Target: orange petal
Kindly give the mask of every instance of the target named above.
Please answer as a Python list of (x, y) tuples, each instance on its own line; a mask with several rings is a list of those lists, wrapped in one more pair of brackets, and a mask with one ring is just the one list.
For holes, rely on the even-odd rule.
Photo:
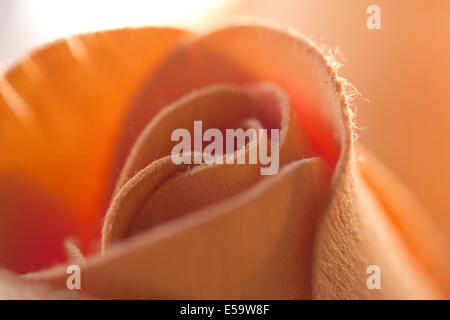
[[(275, 29), (269, 26), (243, 25), (223, 28), (187, 43), (172, 54), (155, 74), (149, 77), (128, 116), (128, 122), (134, 124), (134, 131), (122, 130), (121, 145), (119, 151), (119, 163), (123, 163), (137, 137), (159, 110), (196, 89), (219, 83), (226, 83), (240, 85), (263, 81), (275, 84), (286, 93), (297, 116), (298, 125), (306, 134), (315, 154), (323, 157), (333, 168), (339, 155), (339, 137), (335, 136), (330, 128), (339, 126), (339, 113), (335, 104), (333, 94), (340, 82), (327, 82), (327, 73), (331, 71), (331, 67), (324, 67), (323, 61), (310, 52), (317, 49), (313, 44), (288, 33), (283, 29)], [(318, 72), (311, 72), (312, 68)]]
[[(143, 233), (111, 247), (103, 257), (94, 257), (81, 264), (83, 276), (83, 290), (103, 298), (176, 298), (311, 298), (310, 280), (312, 247), (307, 245), (312, 243), (316, 220), (328, 188), (329, 171), (320, 159), (293, 161), (281, 169), (278, 175), (268, 177), (253, 187), (229, 200), (165, 224), (147, 233)], [(32, 275), (35, 280), (47, 282), (59, 287), (65, 286), (66, 276), (62, 267)]]
[[(18, 186), (14, 191), (17, 197), (23, 197), (29, 205), (27, 192), (16, 179), (31, 181), (35, 188), (55, 199), (62, 208), (51, 211), (52, 221), (42, 221), (48, 218), (42, 213), (43, 207), (33, 211), (35, 221), (41, 221), (37, 226), (52, 224), (60, 235), (53, 239), (61, 249), (48, 257), (46, 263), (61, 259), (62, 245), (61, 237), (77, 234), (82, 238), (85, 245), (99, 230), (99, 218), (103, 215), (113, 184), (112, 159), (122, 121), (131, 100), (144, 76), (151, 74), (168, 53), (188, 33), (173, 29), (143, 28), (101, 32), (73, 37), (65, 41), (58, 41), (26, 58), (0, 78), (0, 171), (0, 177), (7, 176)], [(34, 270), (33, 254), (23, 249), (22, 255), (31, 257), (18, 270)], [(25, 225), (33, 223), (28, 220), (30, 214), (15, 208), (16, 216)], [(0, 219), (1, 226), (12, 208), (2, 205)], [(36, 232), (27, 236), (39, 242), (38, 238), (47, 237), (42, 233)], [(0, 261), (10, 260), (2, 251)], [(18, 227), (9, 231), (13, 234), (20, 234)]]
[[(333, 194), (333, 200), (320, 225), (315, 245), (316, 249), (314, 267), (315, 272), (313, 280), (316, 298), (388, 298), (392, 299), (445, 298), (450, 296), (450, 277), (448, 270), (450, 263), (448, 240), (407, 190), (366, 150), (359, 145), (356, 155), (350, 155), (348, 163), (341, 167), (353, 171), (341, 174), (340, 179), (336, 179)], [(382, 290), (368, 290), (366, 281), (369, 276), (366, 271), (369, 265), (378, 265), (381, 271)], [(351, 160), (354, 156), (358, 160)]]
[[(136, 170), (140, 170), (135, 176), (127, 181), (117, 194), (106, 217), (103, 231), (104, 253), (102, 257), (88, 259), (82, 266), (85, 291), (103, 298), (154, 298), (158, 297), (181, 298), (229, 298), (233, 297), (254, 298), (311, 298), (311, 275), (312, 241), (317, 220), (327, 192), (330, 169), (320, 159), (298, 160), (309, 152), (301, 135), (286, 96), (275, 87), (266, 85), (254, 86), (250, 89), (223, 85), (199, 90), (168, 107), (151, 122), (138, 140), (125, 168), (125, 177)], [(243, 164), (239, 165), (199, 165), (191, 170), (185, 165), (175, 165), (167, 155), (170, 151), (170, 134), (174, 128), (183, 127), (191, 128), (193, 120), (203, 120), (206, 128), (223, 125), (232, 127), (251, 116), (272, 127), (280, 128), (280, 174), (261, 180), (260, 165)], [(31, 276), (61, 286), (66, 276), (57, 269)], [(101, 273), (115, 277), (121, 272), (120, 283), (103, 280)], [(268, 98), (268, 94), (274, 95), (275, 106), (266, 104), (257, 97)], [(246, 148), (238, 151), (250, 152), (256, 145), (250, 143)], [(148, 161), (152, 163), (140, 171), (141, 166)]]
[[(307, 157), (310, 152), (304, 138), (296, 126), (295, 118), (286, 96), (277, 87), (261, 84), (252, 86), (251, 90), (234, 86), (218, 85), (196, 91), (165, 109), (150, 123), (139, 138), (128, 159), (118, 183), (119, 191), (106, 215), (103, 231), (103, 243), (104, 247), (112, 240), (120, 240), (125, 234), (127, 228), (130, 234), (130, 220), (134, 218), (134, 229), (146, 230), (156, 221), (162, 222), (188, 212), (198, 210), (208, 204), (223, 200), (248, 188), (262, 177), (260, 171), (261, 163), (248, 164), (250, 150), (257, 152), (257, 143), (249, 143), (248, 148), (235, 151), (235, 155), (245, 152), (246, 164), (232, 165), (209, 164), (199, 165), (193, 170), (193, 165), (175, 165), (170, 158), (170, 152), (175, 143), (171, 141), (171, 133), (178, 128), (184, 128), (190, 131), (193, 138), (193, 121), (202, 121), (203, 130), (210, 128), (232, 128), (251, 117), (270, 128), (280, 128), (279, 155), (279, 167), (295, 159)], [(275, 105), (267, 105), (257, 97), (263, 95), (274, 95)], [(152, 211), (152, 215), (141, 213)], [(130, 177), (137, 172), (133, 178)]]
[[(136, 125), (131, 133), (124, 124), (114, 168), (119, 168), (141, 132), (143, 133), (125, 168), (116, 200), (111, 207), (121, 221), (115, 223), (113, 215), (107, 222), (105, 232), (108, 238), (109, 224), (119, 232), (112, 239), (118, 241), (101, 256), (90, 257), (81, 262), (86, 293), (107, 298), (438, 298), (449, 296), (449, 277), (444, 273), (448, 263), (448, 247), (445, 238), (440, 236), (406, 191), (373, 159), (359, 163), (355, 152), (351, 110), (344, 92), (346, 83), (339, 77), (321, 52), (312, 44), (294, 33), (268, 27), (248, 25), (225, 28), (191, 41), (173, 53), (147, 81), (138, 99), (127, 116), (127, 121)], [(194, 170), (192, 177), (181, 167), (179, 185), (171, 183), (174, 166), (164, 158), (156, 160), (167, 152), (168, 146), (144, 129), (158, 111), (195, 89), (219, 83), (227, 83), (244, 86), (260, 80), (272, 82), (285, 92), (290, 101), (296, 123), (314, 152), (323, 157), (328, 165), (319, 159), (295, 160), (281, 168), (278, 175), (261, 180), (224, 199), (215, 198), (216, 203), (194, 199), (199, 206), (163, 215), (162, 223), (147, 220), (154, 207), (164, 211), (164, 204), (170, 206), (170, 193), (174, 192), (174, 198), (186, 205), (191, 189), (211, 188), (215, 178), (233, 180), (238, 176), (221, 176), (220, 171)], [(61, 287), (65, 286), (66, 274), (63, 266), (31, 275), (27, 278)], [(375, 264), (382, 269), (382, 290), (368, 290), (366, 268)], [(145, 218), (139, 221), (145, 228), (128, 230), (137, 211)], [(153, 202), (159, 187), (164, 196), (160, 203)], [(146, 152), (147, 143), (156, 146), (156, 151)], [(174, 116), (172, 124), (162, 128), (172, 128), (180, 119)], [(332, 172), (331, 188), (327, 183)], [(155, 176), (160, 168), (162, 177)], [(413, 238), (416, 231), (421, 238)]]

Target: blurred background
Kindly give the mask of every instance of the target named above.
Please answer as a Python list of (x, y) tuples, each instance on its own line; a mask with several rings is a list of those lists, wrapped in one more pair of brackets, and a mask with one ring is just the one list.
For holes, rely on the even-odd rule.
[[(0, 0), (0, 69), (5, 69), (32, 48), (55, 39), (77, 33), (128, 26), (151, 25), (173, 25), (203, 31), (216, 24), (245, 16), (268, 18), (297, 29), (329, 50), (336, 53), (343, 64), (341, 74), (351, 82), (366, 99), (356, 99), (358, 110), (359, 140), (371, 149), (409, 187), (444, 230), (450, 234), (450, 111), (450, 1), (440, 0), (346, 0), (342, 1), (324, 0), (215, 0), (164, 1), (64, 0)], [(380, 6), (381, 30), (368, 30), (366, 23), (370, 15), (365, 12), (370, 5)]]

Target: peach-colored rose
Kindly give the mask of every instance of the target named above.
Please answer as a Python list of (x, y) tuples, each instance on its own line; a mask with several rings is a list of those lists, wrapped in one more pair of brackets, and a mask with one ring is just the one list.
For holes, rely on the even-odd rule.
[[(93, 297), (104, 298), (446, 298), (450, 296), (449, 239), (440, 233), (413, 198), (363, 146), (356, 144), (347, 82), (338, 76), (333, 63), (315, 45), (293, 30), (273, 26), (248, 24), (229, 26), (200, 36), (183, 30), (154, 28), (128, 29), (83, 35), (55, 43), (34, 53), (11, 69), (0, 81), (0, 261), (9, 271), (0, 272), (0, 297), (9, 298)], [(202, 120), (207, 127), (222, 128), (253, 126), (280, 129), (280, 171), (274, 176), (260, 176), (259, 165), (175, 165), (170, 159), (170, 134), (174, 128), (189, 126), (195, 120)], [(82, 290), (78, 295), (66, 290), (67, 264), (79, 264), (82, 271)], [(382, 289), (370, 290), (367, 286), (367, 267), (376, 264), (382, 271)], [(247, 152), (250, 146), (235, 152)]]

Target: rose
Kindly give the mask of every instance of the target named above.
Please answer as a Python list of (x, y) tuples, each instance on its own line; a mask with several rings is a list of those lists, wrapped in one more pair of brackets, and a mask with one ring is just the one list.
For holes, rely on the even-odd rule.
[[(8, 156), (0, 158), (2, 214), (1, 218), (1, 260), (8, 268), (21, 272), (35, 271), (63, 258), (62, 242), (69, 236), (77, 236), (83, 253), (93, 253), (83, 259), (73, 242), (66, 242), (67, 253), (82, 268), (82, 293), (101, 298), (447, 298), (450, 285), (448, 243), (403, 187), (361, 146), (354, 147), (353, 115), (346, 92), (346, 82), (338, 77), (332, 63), (316, 46), (294, 31), (263, 25), (236, 25), (198, 36), (181, 30), (147, 28), (90, 34), (58, 42), (33, 54), (8, 72), (1, 84), (1, 152)], [(281, 128), (280, 172), (275, 176), (260, 178), (259, 167), (243, 165), (196, 167), (178, 166), (167, 160), (171, 145), (167, 134), (179, 123), (191, 123), (199, 117), (210, 121), (210, 127), (245, 126), (246, 120), (256, 120), (257, 126)], [(32, 273), (21, 279), (4, 274), (4, 286), (15, 288), (19, 298), (26, 292), (41, 292), (34, 286), (66, 287), (66, 263)], [(367, 288), (367, 268), (372, 265), (382, 270), (382, 289)], [(106, 212), (101, 255), (90, 247), (99, 231), (98, 223)]]

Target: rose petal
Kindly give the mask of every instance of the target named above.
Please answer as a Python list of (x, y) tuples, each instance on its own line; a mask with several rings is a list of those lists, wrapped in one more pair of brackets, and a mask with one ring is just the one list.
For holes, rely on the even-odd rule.
[[(319, 224), (318, 232), (315, 242), (313, 289), (315, 298), (337, 299), (348, 298), (432, 299), (448, 297), (450, 292), (448, 269), (450, 258), (445, 238), (416, 203), (414, 199), (377, 160), (361, 147), (355, 156), (352, 149), (343, 155), (340, 174), (334, 177), (331, 204)], [(370, 265), (377, 265), (381, 269), (382, 290), (369, 290), (366, 283), (369, 276), (366, 271)], [(363, 157), (358, 162), (353, 159)]]
[[(197, 166), (194, 170), (188, 169), (194, 165), (173, 165), (169, 155), (175, 143), (171, 141), (171, 133), (178, 128), (185, 128), (192, 132), (190, 137), (194, 137), (193, 128), (194, 121), (202, 121), (203, 131), (212, 128), (232, 128), (250, 118), (258, 119), (266, 128), (280, 128), (279, 155), (279, 167), (292, 160), (308, 156), (310, 152), (303, 136), (296, 126), (296, 121), (287, 98), (277, 87), (266, 85), (253, 85), (250, 89), (222, 85), (210, 87), (193, 93), (163, 110), (147, 127), (139, 138), (126, 163), (118, 183), (121, 188), (106, 215), (103, 231), (103, 246), (105, 247), (112, 239), (117, 240), (123, 236), (131, 219), (137, 220), (135, 228), (144, 230), (156, 221), (163, 221), (186, 212), (197, 210), (201, 207), (224, 199), (249, 187), (261, 178), (261, 163), (249, 164), (248, 154), (250, 149), (257, 151), (257, 144), (252, 144), (245, 150), (236, 150), (235, 157), (240, 152), (245, 152), (246, 164), (233, 165), (207, 164)], [(264, 96), (268, 101), (268, 95), (272, 95), (274, 105), (263, 103), (259, 97)], [(131, 174), (140, 170), (130, 181)], [(150, 216), (143, 212), (154, 212)], [(123, 181), (128, 181), (122, 188)], [(147, 209), (143, 209), (144, 204)]]
[[(0, 177), (7, 176), (11, 179), (28, 180), (39, 190), (62, 203), (63, 209), (52, 214), (52, 224), (63, 230), (73, 225), (85, 245), (99, 232), (99, 219), (103, 216), (113, 185), (112, 154), (117, 142), (118, 129), (128, 105), (144, 76), (151, 74), (168, 53), (181, 39), (187, 36), (188, 32), (172, 29), (142, 28), (110, 31), (77, 36), (65, 41), (58, 41), (24, 59), (4, 76), (0, 77), (0, 165)], [(14, 269), (18, 271), (33, 270), (33, 252), (21, 251), (24, 256), (28, 255), (30, 259)], [(13, 209), (3, 203), (0, 216), (0, 225), (5, 223), (5, 216), (11, 214)], [(56, 252), (47, 259), (46, 264), (62, 259), (60, 254)], [(27, 220), (27, 213), (15, 211), (18, 219)], [(46, 237), (42, 228), (42, 233), (30, 235), (36, 240)], [(15, 189), (17, 196), (25, 197), (27, 190)], [(54, 241), (62, 253), (62, 240)], [(9, 231), (13, 234), (20, 234), (17, 229)], [(73, 235), (71, 231), (64, 233), (65, 237)], [(41, 214), (34, 219), (47, 219)], [(0, 261), (7, 259), (1, 252)], [(11, 242), (20, 241), (12, 237)], [(43, 210), (37, 209), (35, 215)]]
[[(89, 259), (81, 265), (83, 277), (83, 290), (101, 298), (180, 298), (310, 298), (312, 240), (316, 221), (328, 189), (329, 169), (318, 159), (296, 161), (282, 168), (278, 175), (268, 177), (254, 187), (231, 199), (199, 212), (165, 224), (149, 233), (143, 233), (111, 247), (106, 255)], [(29, 276), (35, 279), (59, 286), (65, 285), (66, 276), (62, 267)]]
[[(298, 124), (315, 154), (322, 156), (328, 165), (317, 159), (295, 161), (283, 167), (277, 175), (263, 180), (235, 196), (195, 212), (161, 224), (150, 224), (152, 228), (120, 242), (108, 249), (103, 256), (91, 257), (81, 264), (86, 291), (100, 297), (117, 298), (336, 298), (432, 298), (448, 296), (448, 276), (444, 275), (448, 262), (444, 245), (428, 220), (417, 210), (410, 197), (372, 160), (366, 165), (357, 163), (353, 145), (352, 113), (344, 92), (345, 84), (318, 48), (295, 33), (264, 26), (247, 25), (225, 28), (195, 39), (176, 50), (147, 81), (139, 98), (128, 115), (125, 129), (132, 123), (137, 124), (133, 133), (123, 129), (114, 168), (119, 168), (138, 136), (160, 109), (196, 89), (219, 83), (229, 83), (242, 86), (257, 81), (269, 81), (281, 88), (289, 97)], [(27, 277), (61, 287), (65, 285), (64, 267), (59, 267)], [(383, 290), (369, 290), (366, 285), (368, 265), (381, 266)], [(143, 155), (143, 163), (131, 163), (132, 170), (125, 174), (125, 181), (156, 155)], [(133, 216), (140, 203), (133, 209), (121, 216)], [(413, 237), (415, 230), (424, 238), (422, 242)], [(334, 167), (330, 190), (327, 181)], [(144, 178), (154, 176), (144, 169)], [(153, 193), (152, 185), (142, 189)], [(161, 181), (157, 179), (149, 184), (156, 185)], [(328, 201), (323, 201), (328, 190)]]
[(340, 112), (334, 96), (336, 82), (328, 82), (327, 74), (332, 71), (316, 53), (317, 47), (297, 34), (291, 35), (284, 30), (262, 25), (243, 25), (223, 28), (188, 42), (173, 53), (153, 76), (149, 77), (128, 117), (128, 123), (134, 123), (135, 131), (122, 130), (121, 146), (119, 150), (119, 163), (122, 163), (138, 136), (153, 117), (164, 107), (197, 89), (216, 84), (225, 83), (240, 85), (264, 81), (272, 83), (281, 88), (286, 93), (297, 116), (298, 125), (305, 133), (315, 153), (323, 157), (333, 168), (339, 156)]

